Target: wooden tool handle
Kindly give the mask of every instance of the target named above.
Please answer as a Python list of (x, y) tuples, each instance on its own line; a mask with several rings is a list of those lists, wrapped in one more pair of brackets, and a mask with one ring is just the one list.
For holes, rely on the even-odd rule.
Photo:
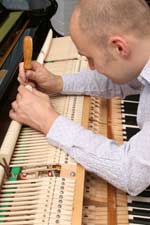
[(33, 48), (32, 38), (29, 36), (25, 36), (23, 44), (23, 48), (24, 62), (24, 69), (27, 70), (31, 69), (32, 67), (32, 62), (31, 64), (32, 60), (32, 56)]

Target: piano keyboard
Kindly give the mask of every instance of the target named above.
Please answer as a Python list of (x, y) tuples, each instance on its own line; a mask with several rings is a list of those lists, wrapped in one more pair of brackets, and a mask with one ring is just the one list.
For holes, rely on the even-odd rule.
[(124, 100), (121, 101), (121, 107), (123, 122), (123, 131), (124, 141), (127, 141), (140, 130), (138, 126), (136, 121), (137, 109), (139, 100), (139, 96), (137, 95), (133, 96), (129, 96)]
[[(131, 196), (128, 196), (128, 206), (129, 220), (129, 224), (132, 225), (149, 225), (150, 223), (150, 187), (143, 191), (142, 193), (135, 197)], [(126, 98), (126, 99), (122, 101), (122, 105), (123, 113), (125, 112), (125, 116), (127, 113), (128, 117), (125, 117), (125, 124), (126, 124), (124, 140), (128, 140), (139, 131), (136, 120), (137, 109), (139, 100), (139, 95), (134, 95), (136, 96), (130, 96)]]

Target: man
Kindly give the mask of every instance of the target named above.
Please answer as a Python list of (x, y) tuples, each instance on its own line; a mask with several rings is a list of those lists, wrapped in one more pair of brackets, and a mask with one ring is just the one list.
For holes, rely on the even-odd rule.
[[(88, 170), (95, 173), (117, 187), (135, 196), (150, 185), (150, 105), (150, 63), (149, 59), (150, 55), (150, 11), (144, 0), (100, 0), (81, 0), (78, 6), (73, 13), (70, 26), (71, 36), (78, 49), (81, 54), (86, 56), (89, 62), (90, 70), (71, 75), (55, 76), (49, 72), (40, 65), (34, 62), (32, 70), (25, 73), (23, 69), (23, 64), (20, 64), (20, 71), (19, 78), (21, 85), (18, 90), (16, 101), (12, 103), (12, 109), (9, 116), (13, 119), (26, 124), (44, 133), (47, 137), (49, 142), (64, 149), (67, 153)], [(138, 111), (138, 121), (141, 131), (134, 136), (127, 142), (121, 145), (116, 144), (114, 141), (85, 129), (64, 117), (57, 114), (50, 103), (47, 95), (45, 95), (51, 93), (96, 95), (104, 97), (119, 96), (124, 97), (127, 95), (141, 93), (140, 101)], [(29, 91), (23, 86), (28, 83), (35, 84), (37, 89), (33, 89), (33, 93)]]

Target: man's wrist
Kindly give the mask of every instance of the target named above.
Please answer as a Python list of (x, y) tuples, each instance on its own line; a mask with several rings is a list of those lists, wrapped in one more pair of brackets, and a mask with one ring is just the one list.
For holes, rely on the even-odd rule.
[(48, 132), (57, 118), (59, 115), (58, 113), (54, 112), (54, 114), (49, 116), (49, 117), (47, 120), (46, 118), (44, 122), (43, 120), (43, 125), (41, 129), (42, 133), (44, 133), (46, 136)]
[(50, 91), (50, 95), (51, 93), (54, 94), (58, 94), (62, 92), (63, 88), (63, 80), (61, 76), (57, 75), (53, 75), (52, 86), (51, 84)]
[(57, 80), (57, 84), (56, 89), (57, 93), (61, 93), (63, 89), (63, 80), (61, 76), (57, 76), (56, 78)]

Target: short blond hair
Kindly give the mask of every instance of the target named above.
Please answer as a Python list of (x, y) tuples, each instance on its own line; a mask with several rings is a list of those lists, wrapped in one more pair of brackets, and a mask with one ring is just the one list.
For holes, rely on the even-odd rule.
[(79, 26), (84, 32), (88, 32), (90, 36), (96, 39), (98, 37), (104, 40), (110, 35), (121, 34), (126, 34), (130, 33), (135, 35), (139, 37), (150, 36), (150, 9), (147, 3), (143, 0), (80, 0), (77, 9), (80, 10)]

